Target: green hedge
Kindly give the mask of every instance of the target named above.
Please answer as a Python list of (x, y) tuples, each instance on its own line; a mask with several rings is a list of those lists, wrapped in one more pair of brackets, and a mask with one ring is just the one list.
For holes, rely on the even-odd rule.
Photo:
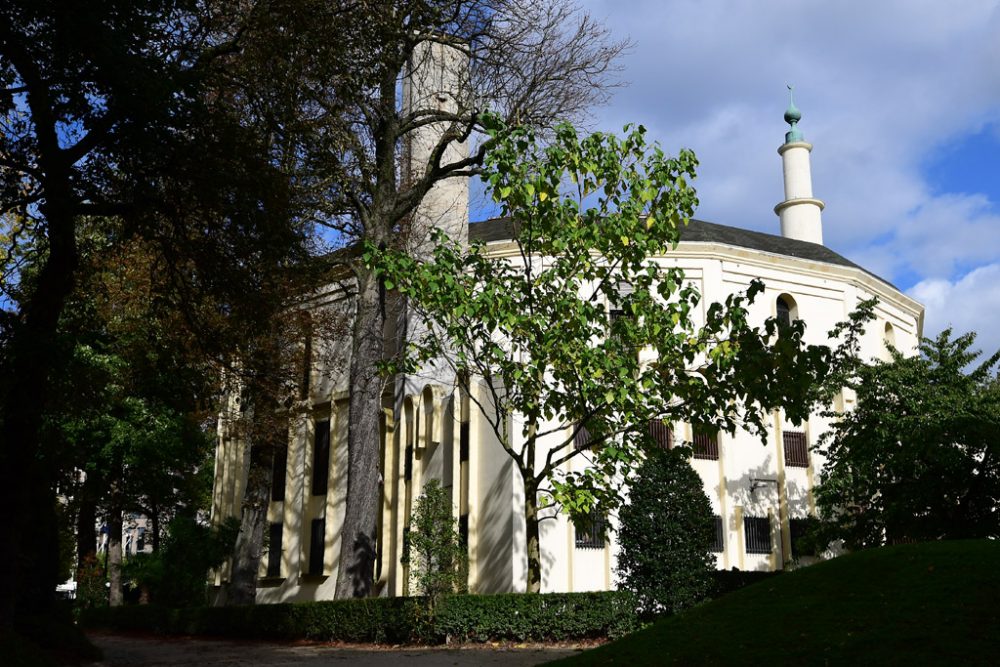
[[(623, 636), (639, 626), (634, 604), (628, 592), (608, 591), (583, 593), (464, 595), (449, 596), (441, 602), (433, 619), (427, 618), (423, 601), (418, 598), (383, 598), (261, 605), (241, 607), (207, 607), (171, 609), (151, 605), (84, 610), (80, 622), (87, 627), (123, 631), (284, 640), (301, 639), (371, 643), (522, 641), (560, 641)], [(715, 572), (716, 596), (769, 577), (771, 573), (739, 572)]]
[(206, 607), (183, 609), (169, 609), (151, 605), (145, 606), (95, 609), (84, 611), (80, 621), (87, 627), (113, 630), (248, 638), (389, 643), (463, 641), (545, 641), (620, 636), (634, 627), (634, 614), (625, 594), (617, 592), (598, 593), (473, 595), (451, 596), (442, 601), (433, 620), (426, 618), (422, 601), (415, 598), (387, 598), (231, 607)]
[(505, 594), (485, 596), (455, 596), (445, 599), (438, 611), (433, 628), (437, 639), (464, 641), (510, 640), (515, 641), (547, 641), (621, 636), (636, 628), (635, 608), (626, 592), (602, 592), (550, 594)]

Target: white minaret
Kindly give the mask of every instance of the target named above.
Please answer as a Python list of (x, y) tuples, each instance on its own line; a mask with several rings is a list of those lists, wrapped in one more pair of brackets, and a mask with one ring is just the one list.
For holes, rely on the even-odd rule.
[[(427, 171), (432, 154), (445, 132), (452, 129), (452, 121), (469, 115), (469, 58), (460, 49), (437, 42), (423, 41), (414, 47), (402, 86), (402, 115), (419, 126), (407, 133), (402, 177), (406, 186), (420, 180)], [(410, 222), (409, 251), (417, 257), (427, 257), (433, 249), (431, 229), (443, 229), (449, 238), (465, 244), (468, 237), (469, 180), (468, 176), (457, 176), (437, 181), (423, 197)], [(439, 161), (442, 166), (455, 163), (469, 156), (468, 141), (451, 141)], [(455, 127), (464, 129), (464, 122), (460, 120)]]
[(782, 236), (818, 244), (823, 244), (821, 212), (826, 205), (820, 200), (813, 197), (810, 163), (811, 144), (805, 142), (797, 124), (801, 117), (801, 113), (795, 106), (792, 97), (792, 87), (789, 85), (790, 97), (790, 104), (784, 115), (785, 121), (791, 126), (785, 137), (785, 143), (778, 148), (778, 153), (782, 156), (785, 199), (774, 208), (775, 213), (779, 216)]

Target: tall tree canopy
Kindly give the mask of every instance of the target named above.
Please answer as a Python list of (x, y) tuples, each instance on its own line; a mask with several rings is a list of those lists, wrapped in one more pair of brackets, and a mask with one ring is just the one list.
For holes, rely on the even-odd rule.
[(921, 342), (918, 356), (906, 356), (892, 348), (890, 360), (860, 366), (849, 386), (858, 395), (855, 409), (837, 417), (834, 428), (824, 436), (819, 449), (828, 458), (821, 483), (816, 490), (817, 503), (832, 538), (842, 538), (850, 548), (864, 548), (905, 541), (1000, 536), (1000, 386), (997, 379), (1000, 351), (970, 368), (981, 353), (972, 349), (976, 334), (970, 333), (953, 338), (950, 329)]
[[(54, 551), (53, 493), (61, 462), (43, 451), (40, 429), (54, 380), (64, 373), (56, 348), (60, 321), (75, 284), (91, 264), (81, 261), (81, 236), (85, 222), (88, 234), (103, 241), (100, 251), (109, 253), (132, 238), (147, 241), (155, 258), (147, 265), (162, 289), (155, 298), (178, 309), (184, 326), (215, 332), (237, 323), (244, 329), (273, 309), (281, 282), (274, 269), (288, 264), (302, 238), (291, 224), (288, 178), (277, 166), (270, 134), (261, 131), (262, 114), (250, 115), (234, 103), (240, 97), (222, 72), (239, 52), (240, 41), (257, 6), (234, 2), (205, 3), (199, 0), (157, 0), (140, 4), (116, 0), (76, 3), (53, 0), (10, 1), (0, 6), (0, 222), (3, 226), (0, 385), (0, 503), (20, 509), (1, 536), (0, 552), (19, 555), (0, 587), (0, 628), (50, 603), (57, 574), (44, 555)], [(208, 346), (231, 347), (232, 338), (211, 334), (197, 337)]]
[[(612, 41), (604, 29), (569, 0), (381, 0), (369, 2), (292, 0), (271, 4), (257, 24), (257, 37), (246, 41), (260, 71), (270, 71), (275, 97), (288, 102), (289, 119), (280, 134), (297, 147), (293, 171), (315, 207), (316, 217), (341, 244), (365, 239), (375, 245), (413, 251), (427, 247), (431, 213), (421, 215), (421, 206), (441, 180), (465, 178), (479, 170), (484, 156), (482, 113), (490, 110), (513, 122), (546, 128), (561, 118), (580, 116), (589, 106), (606, 99), (615, 60), (626, 44)], [(364, 596), (371, 592), (375, 558), (375, 533), (379, 488), (379, 418), (388, 377), (384, 373), (386, 323), (393, 314), (380, 281), (368, 265), (354, 257), (345, 260), (353, 274), (356, 295), (349, 377), (348, 488), (336, 596)], [(457, 202), (452, 213), (460, 226), (466, 223), (467, 203)]]

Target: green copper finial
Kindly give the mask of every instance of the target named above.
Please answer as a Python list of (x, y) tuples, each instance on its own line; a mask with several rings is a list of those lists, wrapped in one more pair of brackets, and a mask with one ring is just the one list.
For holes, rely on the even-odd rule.
[(793, 86), (786, 84), (789, 91), (790, 100), (788, 108), (784, 114), (784, 121), (790, 125), (790, 129), (785, 136), (785, 142), (788, 143), (803, 141), (803, 136), (801, 132), (797, 127), (797, 123), (801, 120), (801, 111), (795, 106), (793, 96)]

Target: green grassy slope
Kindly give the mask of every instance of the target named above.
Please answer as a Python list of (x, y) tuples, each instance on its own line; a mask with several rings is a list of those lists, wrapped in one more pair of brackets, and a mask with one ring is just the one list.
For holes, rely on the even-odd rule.
[(1000, 665), (1000, 541), (952, 541), (897, 546), (861, 552), (793, 572), (749, 587), (660, 622), (632, 636), (553, 664), (564, 665), (828, 665)]

